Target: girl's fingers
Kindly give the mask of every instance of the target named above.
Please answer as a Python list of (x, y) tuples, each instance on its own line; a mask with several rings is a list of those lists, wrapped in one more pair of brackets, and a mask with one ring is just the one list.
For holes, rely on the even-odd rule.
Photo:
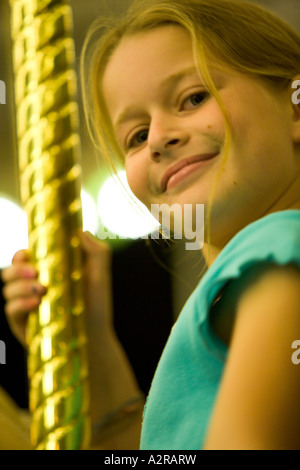
[(110, 270), (111, 254), (111, 250), (108, 244), (97, 239), (89, 232), (80, 232), (81, 245), (83, 250), (85, 260), (85, 264), (88, 272), (95, 275), (97, 279), (101, 273)]
[(14, 264), (2, 270), (2, 279), (4, 283), (8, 283), (22, 279), (35, 279), (38, 277), (38, 273), (36, 269), (34, 268), (32, 264), (28, 263), (17, 263), (19, 264)]
[(14, 254), (12, 261), (12, 264), (23, 262), (27, 262), (31, 260), (30, 259), (29, 251), (24, 249), (22, 250), (20, 250)]
[(41, 301), (41, 297), (37, 296), (33, 296), (26, 298), (17, 298), (8, 302), (5, 306), (5, 312), (8, 317), (14, 322), (18, 323), (23, 318), (27, 319), (28, 313), (36, 309), (39, 305)]
[(25, 315), (15, 316), (12, 321), (11, 317), (7, 314), (7, 316), (6, 316), (10, 329), (13, 334), (17, 339), (25, 348), (27, 347), (26, 338), (26, 330), (28, 319), (28, 315), (30, 314)]
[(85, 231), (86, 232), (79, 232), (79, 235), (81, 242), (83, 250), (88, 254), (93, 254), (106, 255), (110, 253), (110, 248), (108, 244), (104, 242), (99, 240), (89, 232)]
[(11, 331), (24, 347), (28, 346), (27, 345), (26, 340), (26, 329), (28, 318), (29, 313), (35, 311), (38, 307), (42, 298), (38, 297), (22, 298), (17, 298), (5, 304), (5, 309), (6, 317), (10, 327)]
[(47, 289), (43, 286), (36, 280), (19, 280), (6, 284), (3, 289), (3, 294), (4, 298), (8, 301), (12, 301), (14, 299), (20, 298), (40, 297), (46, 293)]
[(41, 301), (42, 296), (46, 294), (47, 290), (38, 280), (38, 273), (31, 262), (28, 250), (20, 250), (13, 256), (12, 265), (6, 268), (1, 271), (1, 276), (4, 284), (3, 289), (3, 296), (5, 300), (4, 308), (8, 322), (13, 333), (22, 344), (26, 347), (26, 339), (25, 335), (28, 316), (30, 312), (37, 310)]

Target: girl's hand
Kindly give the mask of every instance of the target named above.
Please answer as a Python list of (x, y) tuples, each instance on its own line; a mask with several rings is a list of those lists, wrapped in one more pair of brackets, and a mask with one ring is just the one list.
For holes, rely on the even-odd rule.
[[(140, 391), (130, 364), (113, 328), (113, 315), (111, 277), (111, 253), (109, 247), (104, 243), (99, 241), (90, 234), (81, 232), (80, 237), (83, 254), (83, 278), (86, 309), (86, 318), (89, 354), (91, 410), (91, 418), (94, 425), (100, 422), (116, 410), (122, 408), (123, 404), (140, 395)], [(5, 284), (3, 294), (6, 301), (5, 311), (12, 331), (22, 344), (26, 347), (26, 326), (29, 312), (37, 309), (47, 289), (38, 282), (38, 273), (31, 262), (29, 252), (23, 250), (16, 253), (11, 266), (2, 271), (2, 277)], [(134, 422), (130, 424), (131, 429), (127, 428), (122, 431), (114, 432), (104, 442), (100, 431), (101, 446), (106, 449), (122, 449), (126, 448), (131, 449), (138, 448), (141, 418), (139, 414), (134, 414)]]
[(113, 328), (112, 288), (111, 269), (111, 252), (110, 248), (105, 242), (101, 242), (88, 232), (79, 232), (83, 254), (83, 277), (85, 302), (86, 308), (88, 333), (91, 340), (96, 336), (98, 342), (99, 336), (106, 335), (108, 331), (112, 332)]
[[(111, 292), (110, 286), (111, 282), (110, 267), (111, 256), (109, 247), (105, 243), (97, 241), (90, 233), (80, 233), (80, 237), (83, 253), (83, 278), (88, 324), (88, 328), (93, 337), (95, 334), (95, 329), (102, 332), (112, 325)], [(22, 344), (26, 347), (26, 326), (29, 313), (37, 309), (43, 296), (47, 293), (47, 288), (38, 281), (38, 272), (34, 266), (30, 259), (30, 255), (28, 250), (20, 250), (14, 255), (11, 266), (2, 270), (2, 279), (4, 283), (3, 294), (5, 301), (5, 312), (11, 329), (13, 333)]]
[(3, 294), (5, 301), (5, 311), (9, 325), (13, 333), (23, 346), (26, 346), (26, 326), (29, 313), (38, 308), (42, 297), (47, 291), (46, 287), (42, 286), (38, 280), (38, 273), (31, 262), (28, 250), (20, 250), (14, 255), (11, 266), (2, 270), (2, 279), (4, 283)]

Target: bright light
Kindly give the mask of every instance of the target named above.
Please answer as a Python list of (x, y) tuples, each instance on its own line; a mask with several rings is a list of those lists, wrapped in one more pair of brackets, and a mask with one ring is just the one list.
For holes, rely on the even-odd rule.
[(125, 171), (118, 172), (118, 177), (110, 177), (103, 185), (99, 193), (97, 203), (98, 213), (103, 225), (112, 233), (124, 238), (129, 238), (134, 239), (145, 236), (150, 233), (158, 229), (158, 222), (150, 213), (146, 207), (137, 200), (131, 191), (127, 182)]
[(11, 264), (13, 255), (20, 249), (28, 248), (28, 237), (27, 218), (25, 213), (17, 204), (6, 198), (0, 196), (0, 218), (1, 222), (0, 239), (0, 268), (3, 268)]
[[(25, 211), (15, 203), (7, 198), (4, 197), (0, 197), (0, 220), (2, 220), (0, 234), (0, 269), (9, 266), (15, 253), (21, 249), (28, 248), (28, 230), (27, 219)], [(83, 225), (83, 230), (87, 230), (96, 235), (98, 224), (98, 220), (97, 207), (91, 196), (86, 191), (82, 191), (81, 195), (82, 203)]]
[(91, 196), (84, 190), (82, 190), (81, 193), (82, 206), (83, 228), (84, 231), (89, 231), (94, 235), (96, 234), (99, 223), (96, 204)]

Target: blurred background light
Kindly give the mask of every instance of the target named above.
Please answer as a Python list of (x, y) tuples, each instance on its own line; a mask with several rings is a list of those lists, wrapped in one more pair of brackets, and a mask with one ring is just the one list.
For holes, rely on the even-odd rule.
[[(21, 249), (28, 248), (28, 229), (26, 213), (19, 205), (3, 195), (0, 199), (0, 219), (2, 222), (2, 226), (0, 232), (0, 269), (10, 265), (14, 254)], [(99, 224), (99, 220), (97, 212), (97, 207), (92, 197), (84, 190), (81, 193), (82, 202), (83, 222), (83, 230), (88, 231), (95, 235)]]
[(82, 206), (83, 226), (83, 230), (91, 232), (94, 236), (96, 234), (99, 223), (99, 219), (97, 211), (97, 206), (94, 200), (90, 194), (86, 190), (82, 190), (81, 194)]
[[(110, 232), (122, 238), (136, 239), (146, 236), (158, 229), (159, 225), (157, 221), (148, 210), (133, 194), (129, 187), (126, 176), (125, 171), (119, 171), (118, 177), (114, 176), (109, 177), (104, 183), (101, 188), (98, 195), (97, 202), (98, 214), (100, 218), (102, 226)], [(103, 230), (101, 230), (101, 235), (98, 231), (98, 236), (103, 239)]]

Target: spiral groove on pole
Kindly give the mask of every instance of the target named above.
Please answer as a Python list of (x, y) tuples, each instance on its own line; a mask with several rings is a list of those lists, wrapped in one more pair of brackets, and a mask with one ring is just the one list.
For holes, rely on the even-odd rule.
[(10, 0), (16, 118), (21, 199), (28, 216), (29, 248), (39, 273), (39, 281), (49, 288), (37, 311), (30, 314), (28, 328), (28, 344), (29, 405), (32, 416), (31, 441), (35, 449), (75, 450), (88, 448), (90, 436), (87, 344), (82, 286), (81, 254), (78, 233), (82, 223), (80, 190), (81, 182), (79, 123), (74, 42), (72, 38), (72, 9), (66, 1), (52, 0)]

